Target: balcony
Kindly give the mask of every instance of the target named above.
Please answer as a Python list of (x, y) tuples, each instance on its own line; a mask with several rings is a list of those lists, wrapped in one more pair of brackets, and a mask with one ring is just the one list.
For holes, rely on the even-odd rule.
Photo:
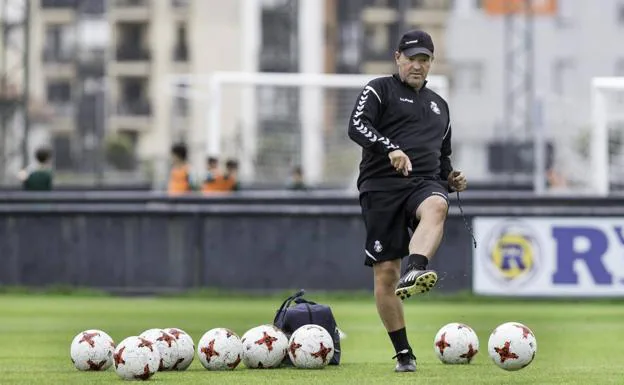
[(129, 45), (127, 46), (122, 46), (117, 48), (116, 55), (116, 61), (149, 61), (151, 58), (151, 54), (148, 50), (141, 47)]
[(449, 12), (453, 7), (454, 0), (411, 0), (409, 4), (410, 8), (415, 9), (432, 10), (445, 11)]
[(76, 0), (42, 0), (41, 7), (41, 18), (44, 23), (49, 24), (71, 24), (75, 22), (77, 6)]
[(107, 0), (81, 0), (78, 6), (79, 12), (85, 15), (96, 16), (101, 16), (105, 15), (106, 11), (107, 4)]
[[(422, 26), (444, 24), (453, 6), (453, 0), (412, 0), (407, 2), (408, 9), (405, 13), (405, 20), (408, 24)], [(362, 21), (367, 24), (391, 24), (399, 21), (401, 13), (397, 4), (390, 2), (384, 3), (370, 2), (363, 8), (362, 15)]]
[(174, 18), (178, 20), (185, 20), (189, 16), (191, 8), (190, 4), (190, 0), (171, 0), (171, 6)]
[(149, 76), (150, 72), (150, 63), (151, 55), (150, 51), (140, 47), (134, 46), (121, 46), (116, 51), (115, 60), (109, 63), (109, 73), (113, 76)]
[(376, 6), (364, 7), (361, 14), (361, 19), (363, 23), (368, 24), (391, 24), (397, 22), (399, 18), (399, 14), (397, 10), (393, 8)]
[(78, 4), (78, 0), (41, 0), (41, 8), (47, 9), (48, 8), (75, 8)]
[(136, 100), (132, 101), (121, 101), (116, 106), (113, 116), (109, 119), (110, 125), (109, 129), (116, 131), (123, 129), (128, 129), (134, 131), (146, 131), (150, 130), (151, 124), (151, 114), (152, 110), (150, 102), (146, 100)]
[(46, 77), (51, 78), (71, 78), (76, 76), (75, 67), (74, 63), (75, 59), (75, 52), (72, 51), (62, 50), (45, 49), (42, 53), (43, 71)]
[(145, 21), (149, 20), (150, 14), (150, 1), (146, 0), (115, 0), (110, 4), (109, 13), (109, 17), (114, 21)]
[(446, 24), (447, 20), (450, 15), (450, 11), (447, 9), (437, 8), (424, 8), (420, 9), (412, 9), (407, 12), (405, 16), (405, 21), (409, 24), (421, 26), (426, 29), (428, 25), (429, 26), (441, 26)]
[(151, 115), (151, 105), (149, 101), (145, 100), (139, 100), (137, 101), (122, 101), (118, 103), (116, 110), (116, 114), (119, 116), (147, 116)]
[(113, 3), (113, 7), (118, 8), (140, 8), (147, 7), (150, 2), (147, 0), (115, 0), (111, 3)]
[(190, 0), (171, 0), (171, 6), (175, 9), (188, 9), (190, 6)]
[(71, 63), (75, 58), (75, 51), (65, 50), (44, 49), (42, 53), (42, 59), (45, 64), (51, 63)]
[(74, 104), (70, 101), (50, 101), (50, 107), (53, 112), (53, 118), (51, 123), (51, 127), (52, 131), (56, 133), (61, 132), (71, 132), (75, 130), (75, 116), (76, 110)]
[(190, 71), (189, 54), (187, 45), (183, 44), (182, 45), (178, 45), (174, 48), (172, 57), (173, 59), (173, 71), (179, 73), (185, 73)]
[(91, 49), (89, 50), (84, 50), (79, 52), (77, 64), (79, 73), (87, 77), (102, 77), (106, 74), (107, 55), (105, 50), (101, 49)]
[(173, 55), (173, 60), (176, 62), (184, 62), (188, 61), (189, 55), (188, 50), (188, 46), (185, 44), (179, 44), (174, 48)]

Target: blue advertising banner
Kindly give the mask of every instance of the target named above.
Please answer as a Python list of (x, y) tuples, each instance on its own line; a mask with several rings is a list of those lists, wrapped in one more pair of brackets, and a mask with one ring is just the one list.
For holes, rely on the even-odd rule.
[(526, 296), (624, 296), (624, 218), (607, 217), (603, 218), (533, 217), (479, 217), (474, 220), (475, 233), (480, 242), (473, 255), (473, 289), (476, 294)]

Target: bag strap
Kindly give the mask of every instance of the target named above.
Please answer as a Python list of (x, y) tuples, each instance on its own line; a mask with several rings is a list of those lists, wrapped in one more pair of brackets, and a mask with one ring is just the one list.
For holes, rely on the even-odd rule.
[(315, 305), (318, 303), (311, 301), (307, 300), (303, 298), (295, 298), (293, 301), (297, 304), (306, 304)]
[(305, 289), (301, 289), (294, 294), (286, 299), (282, 304), (277, 312), (273, 323), (276, 324), (278, 319), (285, 309), (289, 307), (293, 301), (301, 300), (300, 296), (301, 298), (305, 293)]

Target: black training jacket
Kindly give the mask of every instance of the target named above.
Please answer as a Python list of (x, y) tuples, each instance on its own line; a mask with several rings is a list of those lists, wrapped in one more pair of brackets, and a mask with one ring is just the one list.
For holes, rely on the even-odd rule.
[[(405, 84), (396, 73), (395, 75), (377, 78), (369, 82), (358, 97), (349, 121), (348, 134), (350, 138), (362, 147), (362, 157), (357, 185), (360, 192), (371, 191), (385, 191), (405, 188), (418, 177), (446, 180), (452, 169), (450, 158), (451, 152), (451, 128), (448, 105), (444, 99), (425, 85), (418, 91)], [(391, 164), (388, 153), (399, 148), (408, 155), (412, 164), (412, 173), (407, 177), (396, 171)]]

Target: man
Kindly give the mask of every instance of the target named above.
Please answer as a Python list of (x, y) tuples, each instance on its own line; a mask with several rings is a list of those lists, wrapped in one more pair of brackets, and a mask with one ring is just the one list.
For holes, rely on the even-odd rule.
[(171, 195), (180, 195), (193, 191), (193, 184), (191, 179), (190, 168), (187, 161), (187, 148), (185, 144), (180, 143), (172, 145), (171, 152), (172, 160), (173, 164), (170, 173), (168, 184), (168, 193)]
[(23, 170), (18, 173), (18, 178), (22, 181), (23, 189), (26, 191), (48, 191), (52, 190), (52, 183), (53, 179), (51, 161), (52, 154), (50, 150), (46, 148), (39, 148), (35, 153), (37, 164), (33, 170)]
[(207, 162), (206, 165), (207, 169), (207, 173), (202, 186), (202, 191), (205, 193), (209, 193), (213, 192), (218, 191), (218, 187), (221, 182), (223, 177), (219, 169), (219, 159), (211, 156), (207, 158)]
[(301, 166), (295, 166), (292, 170), (291, 176), (291, 180), (289, 181), (288, 190), (294, 190), (303, 191), (307, 190), (307, 186), (305, 184), (303, 176), (303, 171)]
[[(466, 179), (460, 171), (453, 171), (450, 160), (451, 150), (451, 128), (448, 105), (441, 97), (427, 87), (426, 79), (434, 57), (434, 43), (425, 31), (411, 30), (401, 37), (395, 56), (398, 73), (391, 76), (374, 79), (364, 88), (357, 101), (349, 123), (349, 137), (363, 148), (357, 185), (360, 192), (360, 202), (367, 234), (365, 248), (365, 264), (373, 268), (375, 297), (378, 312), (388, 333), (396, 352), (396, 372), (411, 372), (416, 370), (416, 361), (406, 335), (402, 301), (412, 295), (429, 291), (437, 282), (437, 272), (427, 269), (428, 261), (435, 253), (441, 241), (448, 208), (448, 190), (463, 191), (467, 185)], [(409, 254), (407, 269), (401, 277), (401, 259)], [(414, 230), (411, 239), (407, 228)]]
[(230, 159), (226, 161), (226, 170), (223, 176), (222, 191), (239, 191), (240, 187), (238, 179), (238, 163), (235, 159)]

